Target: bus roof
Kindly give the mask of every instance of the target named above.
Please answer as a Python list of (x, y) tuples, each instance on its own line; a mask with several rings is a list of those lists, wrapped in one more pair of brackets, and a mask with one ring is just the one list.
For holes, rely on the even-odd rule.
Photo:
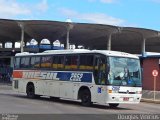
[(32, 53), (26, 52), (18, 53), (14, 56), (30, 56), (31, 54), (31, 56), (35, 55), (33, 56), (38, 55), (48, 55), (53, 54), (51, 55), (56, 54), (74, 54), (79, 53), (77, 54), (84, 53), (96, 53), (103, 54), (107, 56), (111, 56), (124, 57), (135, 58), (139, 59), (138, 56), (131, 54), (123, 52), (116, 51), (102, 50), (94, 50), (80, 49), (70, 49), (68, 50), (48, 50), (41, 53)]

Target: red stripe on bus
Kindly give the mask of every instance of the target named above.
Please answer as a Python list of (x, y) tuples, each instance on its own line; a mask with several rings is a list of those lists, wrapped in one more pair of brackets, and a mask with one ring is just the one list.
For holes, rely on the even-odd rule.
[(23, 74), (23, 72), (21, 71), (13, 71), (13, 78), (22, 78)]

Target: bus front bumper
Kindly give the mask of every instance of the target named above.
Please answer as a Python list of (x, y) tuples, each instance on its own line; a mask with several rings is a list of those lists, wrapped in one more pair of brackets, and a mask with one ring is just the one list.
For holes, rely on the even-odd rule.
[(131, 103), (135, 104), (138, 104), (140, 102), (141, 98), (142, 95), (140, 94), (109, 94), (106, 100), (106, 103), (128, 103), (133, 104)]

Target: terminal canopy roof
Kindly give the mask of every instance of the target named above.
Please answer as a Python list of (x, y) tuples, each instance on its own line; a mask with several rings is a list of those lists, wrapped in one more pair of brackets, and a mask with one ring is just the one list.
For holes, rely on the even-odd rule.
[[(40, 43), (41, 40), (45, 38), (49, 40), (50, 40), (51, 43), (57, 40), (64, 44), (66, 43), (67, 30), (70, 28), (70, 33), (69, 40), (70, 44), (81, 45), (85, 46), (85, 48), (94, 49), (107, 49), (108, 43), (108, 39), (111, 38), (111, 50), (122, 51), (126, 52), (139, 54), (142, 50), (142, 44), (145, 39), (145, 47), (146, 51), (153, 52), (160, 52), (160, 42), (159, 31), (152, 30), (148, 29), (139, 28), (127, 27), (123, 27), (107, 25), (99, 24), (77, 23), (71, 23), (54, 21), (38, 20), (12, 20), (0, 19), (0, 42), (4, 43), (5, 42), (19, 42), (21, 39), (21, 28), (24, 28), (24, 41), (29, 43), (31, 39), (35, 39), (36, 40)], [(68, 26), (72, 26), (72, 28), (70, 27)]]

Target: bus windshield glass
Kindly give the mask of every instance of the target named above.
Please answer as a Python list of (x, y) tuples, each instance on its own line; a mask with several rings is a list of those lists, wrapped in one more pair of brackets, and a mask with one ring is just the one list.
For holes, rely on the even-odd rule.
[(140, 64), (138, 59), (129, 58), (115, 57), (109, 57), (109, 68), (108, 77), (108, 81), (110, 85), (127, 86), (139, 87), (142, 86), (141, 79), (141, 71)]

